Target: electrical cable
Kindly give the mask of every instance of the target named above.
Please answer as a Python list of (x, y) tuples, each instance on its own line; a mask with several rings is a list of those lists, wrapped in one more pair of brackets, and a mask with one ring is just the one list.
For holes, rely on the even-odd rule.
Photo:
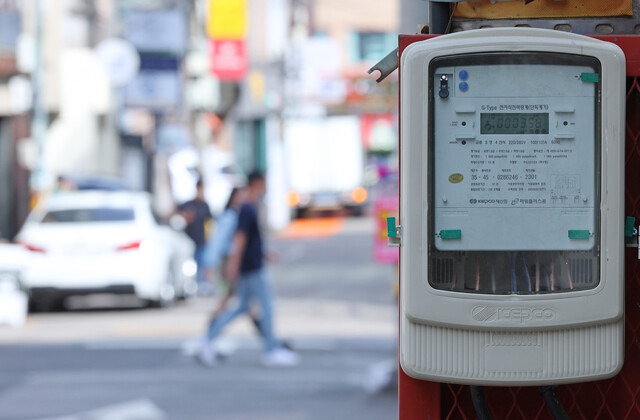
[(541, 386), (540, 390), (546, 405), (555, 420), (570, 420), (570, 418), (564, 409), (557, 396), (556, 392), (557, 386)]
[(517, 292), (516, 274), (515, 269), (515, 259), (514, 254), (512, 251), (510, 256), (511, 258), (511, 262), (512, 282), (512, 290), (513, 292)]
[(492, 292), (495, 293), (496, 291), (496, 278), (495, 274), (496, 258), (494, 253), (493, 257), (491, 271), (491, 278)]
[(479, 291), (480, 289), (480, 265), (478, 257), (476, 257), (476, 278), (475, 291)]
[(527, 281), (528, 292), (530, 292), (532, 291), (531, 280), (530, 275), (528, 269), (526, 265), (526, 261), (523, 253), (522, 252), (520, 253), (524, 269)]
[(536, 292), (539, 292), (540, 290), (540, 273), (539, 256), (537, 252), (536, 253)]
[(574, 286), (571, 273), (571, 268), (566, 256), (566, 254), (567, 253), (563, 252), (563, 257), (565, 264), (565, 265), (567, 272), (567, 276), (570, 290), (574, 290)]
[(478, 420), (491, 420), (485, 398), (484, 394), (484, 390), (482, 386), (475, 386), (471, 385), (469, 388), (472, 401), (475, 412)]
[(449, 31), (451, 27), (452, 22), (457, 6), (458, 2), (454, 3), (454, 6), (452, 10), (445, 30), (444, 33), (445, 34), (449, 33)]
[(545, 273), (545, 276), (546, 290), (549, 291), (551, 290), (551, 285), (550, 280), (549, 273)]

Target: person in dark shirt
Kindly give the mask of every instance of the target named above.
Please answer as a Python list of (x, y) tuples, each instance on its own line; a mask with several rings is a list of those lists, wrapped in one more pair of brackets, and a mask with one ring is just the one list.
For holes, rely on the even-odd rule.
[(212, 219), (212, 214), (208, 205), (205, 201), (202, 182), (200, 179), (196, 185), (196, 197), (193, 199), (184, 203), (179, 206), (179, 212), (186, 221), (185, 233), (191, 238), (195, 245), (195, 252), (194, 256), (197, 266), (197, 279), (200, 290), (205, 288), (206, 280), (204, 264), (204, 254), (206, 246), (209, 226)]
[(262, 359), (263, 364), (269, 366), (294, 366), (300, 361), (297, 354), (283, 347), (275, 337), (272, 324), (273, 302), (269, 279), (264, 268), (264, 252), (257, 207), (266, 190), (265, 176), (254, 171), (249, 177), (245, 202), (240, 209), (236, 231), (233, 238), (232, 253), (229, 257), (224, 270), (224, 276), (227, 281), (234, 285), (238, 302), (236, 306), (226, 309), (210, 323), (207, 336), (205, 337), (197, 354), (199, 360), (207, 366), (212, 366), (216, 363), (217, 355), (211, 344), (212, 340), (218, 336), (224, 327), (239, 315), (248, 312), (253, 298), (259, 302), (261, 311), (260, 324), (265, 344), (265, 352)]

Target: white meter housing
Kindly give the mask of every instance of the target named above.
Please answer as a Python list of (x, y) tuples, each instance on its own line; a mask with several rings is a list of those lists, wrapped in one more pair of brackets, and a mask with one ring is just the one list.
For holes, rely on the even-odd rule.
[(624, 264), (623, 223), (624, 193), (625, 61), (623, 52), (615, 45), (587, 37), (557, 31), (522, 28), (500, 28), (461, 32), (411, 44), (401, 56), (401, 175), (400, 244), (401, 365), (409, 376), (435, 381), (474, 384), (513, 385), (555, 384), (605, 378), (615, 375), (622, 366), (624, 351)]

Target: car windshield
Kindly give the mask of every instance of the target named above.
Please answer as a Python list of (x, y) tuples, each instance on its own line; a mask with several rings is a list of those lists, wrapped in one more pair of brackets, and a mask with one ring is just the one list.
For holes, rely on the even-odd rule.
[(82, 208), (58, 210), (53, 210), (48, 212), (43, 219), (41, 223), (67, 223), (100, 222), (113, 222), (130, 221), (134, 220), (134, 212), (133, 208), (124, 208), (100, 207), (98, 208)]

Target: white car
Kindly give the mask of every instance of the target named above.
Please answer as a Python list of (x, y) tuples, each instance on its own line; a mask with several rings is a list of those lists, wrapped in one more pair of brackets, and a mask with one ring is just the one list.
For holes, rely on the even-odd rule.
[(193, 256), (194, 246), (190, 239), (182, 232), (175, 230), (160, 220), (153, 212), (149, 194), (138, 192), (108, 191), (79, 191), (52, 195), (33, 210), (15, 240), (30, 251), (29, 261), (22, 278), (35, 306), (52, 307), (60, 306), (67, 296), (98, 293), (133, 294), (154, 306), (165, 306), (177, 298), (186, 297), (196, 292), (197, 288), (195, 280), (196, 266)]

